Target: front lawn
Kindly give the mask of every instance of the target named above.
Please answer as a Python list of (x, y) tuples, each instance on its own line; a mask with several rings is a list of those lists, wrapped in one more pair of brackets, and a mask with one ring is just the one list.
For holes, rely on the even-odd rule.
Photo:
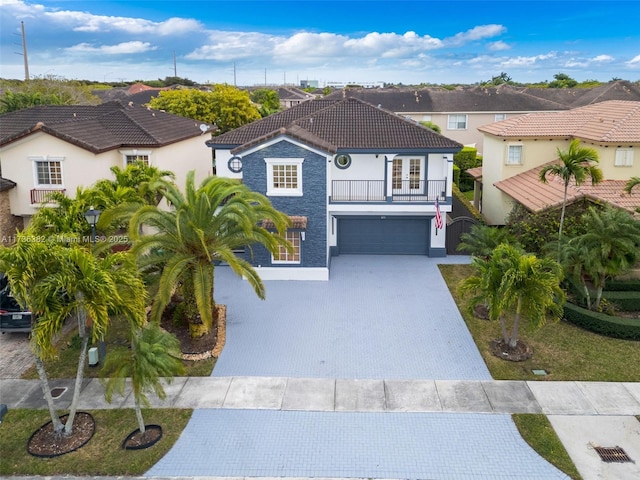
[[(491, 340), (500, 337), (500, 327), (498, 322), (491, 322), (477, 318), (468, 312), (466, 303), (456, 290), (461, 280), (473, 274), (473, 268), (469, 265), (440, 265), (440, 270), (477, 345), (494, 379), (501, 380), (539, 380), (640, 382), (640, 369), (628, 367), (640, 364), (640, 342), (615, 339), (589, 332), (564, 321), (547, 325), (536, 331), (529, 331), (523, 323), (519, 337), (533, 348), (533, 355), (531, 359), (521, 362), (509, 362), (496, 357), (491, 354), (488, 347)], [(547, 376), (537, 376), (532, 373), (532, 369), (542, 369), (547, 371)]]
[(157, 409), (143, 410), (145, 424), (157, 424), (163, 427), (163, 435), (160, 441), (150, 448), (141, 450), (124, 450), (120, 446), (128, 434), (137, 429), (136, 417), (133, 409), (98, 410), (90, 411), (96, 423), (96, 431), (90, 441), (83, 447), (73, 452), (53, 458), (41, 458), (30, 455), (25, 448), (32, 433), (51, 420), (47, 410), (10, 409), (0, 425), (0, 476), (9, 475), (27, 475), (124, 476), (138, 476), (143, 474), (162, 458), (176, 442), (188, 422), (192, 411), (187, 409)]

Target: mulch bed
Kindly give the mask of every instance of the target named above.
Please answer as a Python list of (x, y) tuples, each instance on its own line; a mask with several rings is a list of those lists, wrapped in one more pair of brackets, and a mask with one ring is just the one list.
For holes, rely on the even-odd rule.
[(501, 339), (495, 339), (490, 342), (490, 351), (495, 356), (507, 360), (517, 362), (529, 359), (533, 354), (533, 349), (523, 342), (518, 339), (516, 346), (512, 348)]
[(162, 437), (162, 428), (158, 425), (145, 425), (145, 432), (143, 433), (138, 429), (137, 429), (127, 436), (122, 445), (122, 449), (135, 450), (146, 449), (156, 444)]
[[(93, 416), (86, 412), (77, 412), (74, 418), (72, 433), (66, 437), (63, 433), (56, 433), (53, 429), (53, 423), (49, 421), (33, 433), (27, 444), (27, 450), (32, 456), (51, 458), (75, 451), (85, 445), (92, 437), (95, 431), (95, 422)], [(69, 415), (59, 416), (63, 424), (64, 424)]]
[(202, 355), (204, 359), (208, 356), (217, 357), (220, 353), (225, 340), (226, 312), (226, 305), (216, 305), (217, 313), (213, 326), (210, 332), (198, 338), (192, 338), (189, 331), (188, 325), (185, 321), (176, 325), (173, 318), (173, 313), (175, 309), (175, 305), (170, 305), (165, 310), (160, 324), (162, 328), (174, 334), (180, 343), (182, 353), (187, 356)]

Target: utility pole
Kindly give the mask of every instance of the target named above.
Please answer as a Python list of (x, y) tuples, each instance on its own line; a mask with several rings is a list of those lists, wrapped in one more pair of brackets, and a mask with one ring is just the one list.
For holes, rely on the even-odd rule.
[(233, 70), (234, 82), (234, 86), (237, 86), (236, 77), (236, 64), (234, 61), (233, 66)]
[(176, 56), (175, 51), (174, 49), (173, 55), (174, 73), (174, 77), (178, 78), (177, 77), (177, 73)]
[[(26, 37), (24, 23), (22, 20), (21, 25), (21, 30), (22, 48), (23, 50), (22, 54), (24, 59), (25, 81), (31, 80), (30, 79), (28, 64)], [(20, 55), (20, 53), (14, 52), (16, 53)]]

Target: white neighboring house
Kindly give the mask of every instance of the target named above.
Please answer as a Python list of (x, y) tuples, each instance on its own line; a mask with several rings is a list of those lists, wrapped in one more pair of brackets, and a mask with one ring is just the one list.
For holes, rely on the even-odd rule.
[(9, 191), (10, 214), (22, 217), (25, 227), (47, 194), (56, 189), (73, 198), (78, 186), (89, 187), (98, 180), (114, 178), (110, 168), (116, 166), (123, 168), (130, 162), (142, 161), (161, 170), (168, 170), (175, 173), (178, 186), (183, 185), (188, 171), (195, 170), (197, 182), (211, 175), (213, 170), (211, 152), (204, 142), (209, 138), (209, 126), (193, 120), (140, 106), (128, 106), (116, 101), (93, 106), (84, 105), (66, 106), (41, 106), (25, 109), (0, 116), (0, 163), (2, 177), (16, 183)]
[(503, 225), (515, 203), (519, 203), (531, 211), (536, 212), (551, 208), (559, 208), (564, 200), (564, 185), (557, 177), (549, 176), (546, 184), (539, 181), (539, 173), (544, 165), (558, 160), (557, 150), (566, 151), (572, 139), (578, 139), (584, 147), (594, 148), (599, 154), (599, 167), (603, 173), (603, 182), (594, 186), (589, 181), (579, 186), (571, 183), (568, 190), (568, 204), (583, 198), (600, 203), (607, 203), (634, 213), (640, 206), (640, 190), (636, 187), (629, 195), (623, 191), (630, 177), (640, 176), (640, 102), (611, 100), (557, 113), (532, 113), (479, 128), (484, 135), (485, 154), (482, 169), (474, 169), (476, 181), (476, 206), (480, 208), (489, 225)]

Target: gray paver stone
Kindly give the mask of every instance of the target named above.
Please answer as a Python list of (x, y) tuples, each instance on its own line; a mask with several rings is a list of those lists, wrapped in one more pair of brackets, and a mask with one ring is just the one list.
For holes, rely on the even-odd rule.
[(424, 412), (441, 412), (442, 408), (434, 380), (433, 381), (415, 380), (385, 380), (386, 408), (389, 411)]

